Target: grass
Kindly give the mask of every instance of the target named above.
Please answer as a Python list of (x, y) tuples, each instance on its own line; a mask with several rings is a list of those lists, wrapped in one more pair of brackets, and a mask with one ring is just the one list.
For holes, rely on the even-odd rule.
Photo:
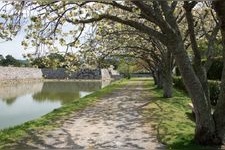
[(43, 116), (38, 119), (33, 121), (29, 121), (21, 125), (6, 129), (0, 131), (0, 149), (10, 148), (9, 147), (14, 143), (16, 143), (27, 137), (32, 131), (37, 130), (46, 131), (60, 126), (62, 122), (67, 119), (75, 112), (83, 109), (87, 107), (88, 106), (90, 106), (100, 99), (100, 98), (118, 88), (119, 88), (127, 83), (127, 80), (120, 80), (115, 82), (114, 82), (110, 85), (100, 90), (89, 95), (74, 101), (59, 108), (54, 110), (51, 112)]
[(157, 137), (160, 142), (164, 144), (169, 148), (174, 149), (189, 149), (198, 148), (196, 149), (203, 148), (200, 146), (195, 144), (193, 141), (195, 126), (194, 119), (192, 115), (191, 111), (187, 104), (191, 102), (191, 101), (189, 97), (184, 93), (175, 89), (174, 89), (172, 98), (163, 98), (162, 95), (163, 95), (162, 90), (158, 89), (154, 86), (152, 79), (151, 81), (147, 81), (149, 82), (144, 86), (148, 87), (151, 100), (151, 102), (146, 108), (143, 112), (145, 116), (149, 119), (148, 121), (150, 122), (157, 133)]
[[(154, 86), (153, 81), (148, 79), (140, 79), (144, 81), (145, 90), (147, 90), (147, 95), (143, 95), (147, 98), (149, 98), (150, 102), (147, 106), (144, 107), (143, 114), (147, 117), (147, 122), (151, 123), (152, 127), (156, 130), (158, 140), (162, 143), (166, 145), (170, 149), (203, 149), (207, 148), (195, 144), (193, 141), (195, 125), (188, 103), (191, 103), (190, 99), (184, 92), (174, 89), (173, 93), (173, 98), (166, 99), (162, 97), (162, 90), (158, 89)], [(52, 112), (36, 120), (27, 122), (21, 125), (11, 128), (0, 131), (0, 149), (5, 148), (3, 149), (10, 148), (11, 144), (17, 142), (28, 136), (31, 132), (35, 130), (39, 130), (43, 131), (52, 129), (60, 126), (62, 122), (70, 117), (73, 113), (93, 104), (106, 94), (110, 93), (114, 90), (123, 86), (131, 81), (141, 81), (136, 78), (129, 81), (125, 80), (117, 81), (112, 84), (111, 85), (81, 99), (75, 100), (71, 103), (65, 105), (58, 109), (56, 109)]]

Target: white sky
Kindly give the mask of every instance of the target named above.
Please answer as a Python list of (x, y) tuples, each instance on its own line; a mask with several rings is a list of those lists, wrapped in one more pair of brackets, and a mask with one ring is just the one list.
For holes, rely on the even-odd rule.
[(8, 41), (6, 42), (0, 43), (0, 54), (2, 54), (4, 56), (8, 55), (12, 55), (14, 58), (19, 59), (24, 59), (22, 55), (23, 54), (26, 52), (21, 45), (21, 41), (22, 41), (25, 35), (25, 33), (21, 31), (22, 32), (19, 32), (17, 36), (15, 38), (14, 37), (12, 41)]
[[(22, 28), (15, 37), (12, 37), (12, 41), (4, 41), (4, 40), (0, 38), (0, 55), (3, 55), (4, 57), (7, 55), (12, 55), (14, 58), (19, 59), (25, 59), (23, 56), (23, 54), (31, 53), (35, 52), (36, 47), (27, 47), (29, 48), (25, 50), (21, 43), (24, 39), (26, 35), (26, 33), (24, 30), (28, 24), (24, 24), (24, 25)], [(57, 41), (56, 43), (54, 43), (58, 48), (60, 52), (65, 52), (66, 48), (65, 46), (61, 46)], [(66, 24), (68, 25), (64, 25), (63, 29), (65, 30), (64, 32), (70, 31), (69, 30), (74, 28), (74, 25), (70, 25)], [(72, 39), (69, 35), (68, 37), (64, 37), (64, 38), (68, 43), (71, 42)], [(72, 51), (75, 52), (79, 49), (73, 48)], [(86, 32), (90, 32), (85, 27), (84, 33)], [(84, 38), (80, 37), (80, 40), (83, 41), (84, 41)], [(2, 4), (0, 0), (0, 2), (0, 7)], [(71, 48), (70, 47), (69, 52), (71, 52)], [(47, 51), (47, 47), (46, 50), (44, 51)]]
[[(23, 57), (23, 53), (24, 54), (35, 52), (35, 47), (29, 47), (29, 48), (25, 50), (21, 43), (25, 37), (26, 36), (26, 32), (24, 30), (24, 26), (16, 36), (12, 38), (12, 41), (0, 42), (0, 54), (4, 56), (4, 57), (7, 55), (12, 55), (14, 58), (19, 59), (26, 59)], [(83, 32), (81, 38), (80, 36), (80, 41), (82, 44), (85, 40), (86, 41), (85, 35), (93, 32), (90, 27), (91, 27), (90, 25), (86, 25), (86, 26)], [(59, 43), (55, 43), (55, 44), (58, 48), (60, 52), (65, 52), (66, 48), (65, 46), (61, 46)], [(73, 26), (71, 25), (67, 25), (63, 27), (65, 30), (66, 31), (72, 29)], [(72, 41), (70, 40), (72, 39), (68, 36), (63, 38), (68, 42)], [(75, 52), (79, 50), (79, 48), (72, 48), (72, 51)], [(69, 48), (69, 52), (71, 52), (71, 48)], [(0, 41), (2, 41), (1, 38)]]

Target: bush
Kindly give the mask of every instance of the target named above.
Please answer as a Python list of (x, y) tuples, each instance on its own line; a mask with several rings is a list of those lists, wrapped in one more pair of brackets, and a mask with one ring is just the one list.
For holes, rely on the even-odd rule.
[(181, 74), (177, 66), (175, 68), (175, 75), (177, 76), (181, 76)]
[(223, 62), (222, 58), (218, 57), (219, 58), (215, 58), (213, 61), (211, 66), (208, 71), (207, 76), (209, 80), (220, 80), (222, 75), (223, 63)]
[[(209, 69), (207, 73), (207, 76), (208, 80), (221, 80), (222, 73), (223, 67), (223, 59), (220, 57), (216, 57), (218, 58), (214, 58), (212, 61), (212, 64)], [(175, 74), (176, 76), (180, 76), (181, 75), (179, 70), (178, 67), (175, 67)], [(203, 65), (204, 64), (206, 60), (202, 60)]]
[(187, 92), (184, 84), (181, 77), (173, 77), (174, 88), (175, 86), (176, 88), (184, 91)]
[[(210, 100), (211, 104), (215, 106), (217, 103), (218, 97), (219, 99), (220, 87), (220, 82), (218, 81), (208, 80), (208, 84), (210, 93)], [(186, 88), (185, 87), (181, 77), (173, 77), (173, 79), (174, 87), (176, 88), (184, 91), (187, 92)]]
[(215, 106), (217, 103), (218, 97), (219, 99), (220, 87), (220, 82), (218, 81), (208, 80), (208, 84), (210, 91), (210, 98), (211, 104)]

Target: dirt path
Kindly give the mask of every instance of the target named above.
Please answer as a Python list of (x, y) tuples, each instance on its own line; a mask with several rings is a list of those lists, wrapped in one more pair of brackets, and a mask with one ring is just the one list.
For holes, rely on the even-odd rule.
[(35, 136), (24, 143), (23, 147), (29, 148), (48, 149), (58, 148), (69, 149), (79, 149), (83, 148), (88, 149), (146, 149), (152, 149), (163, 148), (162, 144), (158, 143), (156, 137), (149, 124), (145, 123), (145, 118), (141, 114), (141, 106), (146, 103), (147, 103), (149, 99), (144, 98), (143, 93), (147, 92), (142, 86), (143, 81), (131, 81), (128, 85), (120, 89), (115, 90), (115, 91), (106, 97), (105, 97), (95, 105), (75, 114), (75, 115), (64, 123), (62, 127), (46, 133), (35, 133)]

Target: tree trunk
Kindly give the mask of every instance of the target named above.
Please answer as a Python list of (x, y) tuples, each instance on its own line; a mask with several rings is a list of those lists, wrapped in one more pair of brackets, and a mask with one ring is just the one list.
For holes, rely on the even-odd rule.
[[(196, 118), (195, 141), (200, 144), (205, 145), (218, 144), (217, 138), (215, 132), (215, 123), (213, 117), (211, 113), (210, 105), (201, 83), (194, 71), (185, 48), (179, 28), (176, 17), (175, 17), (173, 9), (169, 5), (167, 1), (159, 1), (158, 5), (159, 4), (162, 8), (154, 13), (155, 8), (146, 6), (145, 8), (144, 2), (132, 1), (137, 7), (141, 9), (141, 12), (147, 16), (149, 15), (152, 23), (157, 25), (161, 30), (163, 34), (161, 35), (158, 34), (149, 30), (143, 24), (140, 26), (134, 22), (129, 21), (129, 22), (122, 20), (116, 18), (118, 22), (128, 25), (137, 29), (145, 33), (149, 34), (150, 37), (154, 36), (156, 38), (162, 43), (166, 45), (166, 46), (173, 54), (178, 67), (180, 71), (185, 85), (188, 92), (190, 96), (194, 107)], [(161, 17), (158, 22), (158, 16)], [(159, 14), (161, 10), (162, 14)]]
[(162, 70), (163, 74), (163, 97), (167, 98), (171, 98), (172, 96), (173, 83), (172, 76), (172, 56), (171, 51), (167, 50), (167, 52), (166, 52), (164, 57), (163, 58), (162, 62), (163, 66)]
[(162, 68), (160, 65), (157, 70), (157, 88), (162, 89), (163, 87), (163, 81)]
[(223, 0), (213, 1), (215, 11), (216, 11), (218, 17), (221, 22), (221, 31), (223, 47), (223, 58), (224, 64), (221, 81), (221, 88), (219, 97), (214, 114), (214, 117), (216, 126), (216, 130), (217, 136), (218, 136), (221, 143), (222, 143), (224, 138), (225, 132), (225, 1)]
[(152, 70), (151, 73), (152, 71), (152, 76), (154, 81), (154, 85), (157, 85), (158, 80), (157, 82), (157, 80), (156, 71)]
[(195, 67), (195, 71), (197, 76), (199, 79), (199, 80), (201, 83), (207, 99), (210, 104), (211, 104), (210, 98), (210, 94), (208, 84), (208, 82), (206, 68), (205, 68), (201, 65), (199, 66), (193, 66)]
[[(220, 89), (220, 93), (219, 98), (217, 102), (216, 108), (213, 115), (214, 117), (215, 122), (216, 126), (216, 132), (218, 139), (219, 137), (220, 143), (223, 143), (223, 141), (225, 133), (225, 67), (223, 69), (223, 70), (221, 82)], [(225, 66), (225, 61), (224, 62), (224, 66)]]
[(177, 64), (182, 76), (185, 85), (188, 92), (190, 96), (194, 107), (196, 119), (196, 123), (195, 136), (194, 138), (197, 143), (205, 145), (214, 144), (215, 134), (215, 126), (211, 112), (210, 106), (207, 100), (205, 93), (201, 84), (194, 71), (186, 51), (185, 50), (184, 45), (181, 39), (183, 39), (178, 34), (174, 35), (174, 33), (171, 37), (171, 40), (168, 46), (170, 50), (172, 50), (174, 56)]
[(168, 71), (164, 73), (163, 82), (163, 93), (164, 91), (163, 96), (165, 98), (171, 98), (172, 96), (173, 83), (172, 76), (172, 72), (170, 71)]
[(193, 58), (194, 65), (194, 69), (198, 78), (199, 78), (200, 82), (201, 83), (207, 99), (208, 101), (209, 102), (210, 102), (210, 98), (208, 85), (207, 80), (207, 75), (206, 70), (203, 66), (201, 60), (201, 55), (197, 42), (194, 28), (195, 28), (193, 15), (192, 14), (192, 10), (197, 3), (196, 1), (188, 2), (190, 1), (185, 1), (184, 3), (184, 7), (186, 11), (186, 18), (188, 26), (188, 30), (190, 38), (192, 50), (194, 54), (194, 60)]

